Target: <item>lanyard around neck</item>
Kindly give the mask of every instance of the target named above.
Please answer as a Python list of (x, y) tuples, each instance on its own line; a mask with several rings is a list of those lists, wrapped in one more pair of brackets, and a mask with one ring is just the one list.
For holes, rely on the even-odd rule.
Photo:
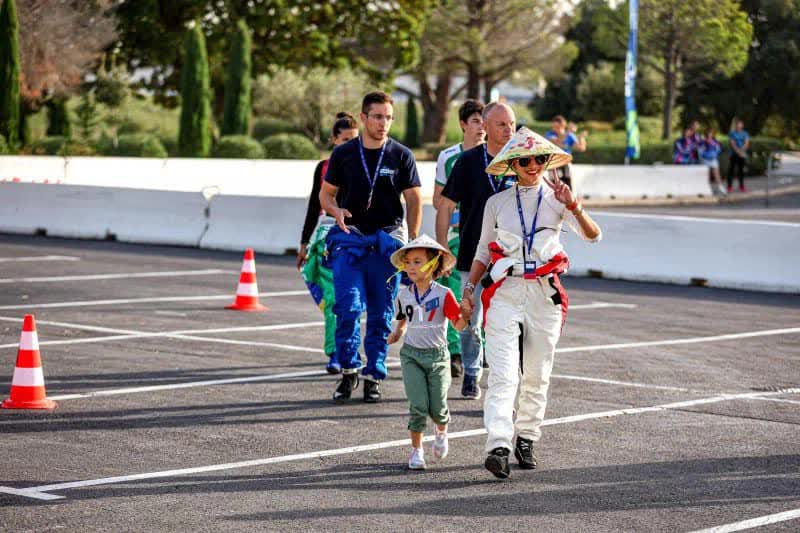
[(429, 287), (421, 297), (419, 295), (416, 284), (413, 285), (413, 290), (416, 302), (420, 307), (430, 293), (433, 288), (433, 282)]
[[(487, 172), (486, 175), (490, 186), (493, 192), (493, 194), (498, 192), (502, 184), (497, 181), (495, 177)], [(488, 154), (488, 150), (485, 143), (483, 146), (483, 155), (485, 164), (484, 168), (487, 168), (489, 165)]]
[(519, 185), (517, 185), (515, 190), (518, 212), (523, 234), (523, 238), (527, 246), (527, 253), (530, 258), (536, 230), (537, 221), (543, 194), (543, 188), (540, 183), (538, 191), (538, 197), (536, 211), (532, 224), (530, 234), (526, 233), (526, 227), (519, 190)]
[(367, 203), (367, 209), (370, 209), (376, 183), (378, 179), (381, 166), (385, 151), (386, 146), (388, 143), (388, 139), (383, 143), (374, 174), (371, 178), (370, 175), (364, 152), (362, 141), (360, 135), (358, 138), (359, 150), (363, 168), (370, 186), (370, 190)]

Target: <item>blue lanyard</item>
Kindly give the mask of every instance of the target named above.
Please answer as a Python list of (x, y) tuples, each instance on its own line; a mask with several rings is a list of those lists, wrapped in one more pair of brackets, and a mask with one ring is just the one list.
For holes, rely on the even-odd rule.
[[(500, 188), (501, 184), (496, 181), (495, 177), (487, 172), (487, 178), (492, 189), (493, 193), (497, 193)], [(488, 152), (485, 143), (483, 146), (483, 155), (485, 163), (485, 168), (489, 167)]]
[(433, 287), (433, 283), (422, 296), (420, 299), (417, 288), (415, 284), (414, 283), (413, 288), (415, 299), (418, 305), (421, 306), (422, 304), (430, 293)]
[(530, 257), (535, 235), (538, 216), (543, 195), (542, 189), (542, 185), (540, 184), (538, 192), (538, 196), (536, 212), (533, 221), (530, 234), (526, 233), (526, 227), (519, 191), (519, 185), (517, 185), (515, 192), (519, 218), (522, 227), (523, 237), (527, 244), (528, 257), (529, 255)]
[(370, 176), (362, 144), (360, 135), (358, 138), (359, 148), (362, 164), (368, 181), (370, 185), (370, 191), (367, 203), (367, 211), (371, 206), (374, 189), (378, 179), (380, 170), (386, 147), (389, 141), (387, 139), (382, 146), (374, 175), (371, 179)]

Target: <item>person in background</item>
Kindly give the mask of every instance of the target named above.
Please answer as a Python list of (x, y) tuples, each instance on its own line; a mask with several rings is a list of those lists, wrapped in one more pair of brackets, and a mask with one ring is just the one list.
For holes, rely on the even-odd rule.
[[(545, 138), (552, 142), (560, 148), (566, 153), (571, 155), (573, 151), (578, 152), (585, 152), (587, 148), (586, 137), (587, 133), (584, 131), (579, 136), (577, 125), (571, 122), (568, 124), (566, 118), (561, 115), (556, 115), (551, 122), (551, 129), (545, 133)], [(550, 171), (557, 177), (568, 186), (572, 187), (571, 178), (571, 172), (569, 164)]]
[[(399, 284), (390, 256), (407, 242), (408, 237), (416, 238), (420, 229), (422, 214), (420, 183), (415, 159), (411, 150), (389, 137), (394, 108), (392, 98), (384, 92), (371, 92), (363, 98), (360, 119), (364, 127), (360, 136), (333, 149), (320, 195), (321, 207), (336, 220), (336, 225), (330, 229), (326, 241), (334, 277), (336, 328), (336, 356), (342, 368), (342, 376), (333, 395), (333, 401), (348, 400), (359, 381), (358, 372), (362, 365), (359, 349), (361, 345), (360, 317), (365, 310), (367, 314), (364, 346), (367, 363), (361, 371), (364, 382), (364, 402), (375, 403), (381, 400), (380, 384), (387, 376), (386, 358), (393, 314), (393, 307)], [(401, 195), (405, 201), (405, 210), (401, 201)]]
[(729, 134), (729, 143), (731, 151), (730, 158), (730, 162), (727, 176), (728, 192), (733, 192), (733, 182), (734, 174), (738, 173), (740, 192), (748, 192), (744, 184), (744, 167), (747, 160), (747, 151), (750, 145), (750, 137), (748, 133), (744, 128), (743, 120), (737, 118), (734, 121), (734, 126)]
[(694, 141), (694, 134), (690, 126), (686, 126), (683, 131), (683, 136), (676, 140), (673, 146), (673, 164), (697, 164), (697, 148)]
[(409, 403), (410, 417), (408, 425), (412, 447), (407, 468), (414, 470), (425, 469), (424, 449), (421, 445), (429, 416), (435, 424), (432, 452), (436, 460), (443, 460), (448, 454), (448, 444), (447, 431), (450, 418), (447, 397), (451, 381), (447, 334), (448, 324), (462, 331), (466, 326), (470, 317), (462, 313), (451, 289), (434, 281), (445, 271), (452, 268), (456, 261), (454, 255), (425, 234), (392, 254), (391, 260), (398, 272), (405, 271), (412, 283), (400, 290), (396, 300), (397, 324), (387, 341), (391, 345), (405, 335), (405, 341), (400, 351), (400, 355), (404, 386)]
[[(311, 192), (301, 236), (301, 244), (297, 256), (297, 267), (301, 272), (315, 302), (324, 313), (325, 329), (324, 351), (328, 357), (326, 368), (329, 373), (336, 374), (341, 373), (341, 367), (335, 357), (335, 336), (336, 320), (333, 310), (335, 299), (333, 287), (333, 273), (324, 264), (325, 239), (334, 221), (329, 220), (320, 224), (315, 233), (314, 230), (323, 212), (319, 200), (319, 193), (327, 170), (328, 159), (318, 162), (314, 173)], [(345, 112), (339, 112), (332, 127), (331, 144), (338, 146), (358, 136), (358, 126), (353, 116)]]
[[(463, 142), (445, 149), (440, 153), (437, 161), (433, 200), (434, 208), (438, 210), (441, 200), (441, 196), (454, 165), (463, 152), (483, 143), (485, 134), (482, 115), (485, 105), (477, 100), (467, 100), (459, 107), (459, 121), (463, 134)], [(448, 348), (451, 358), (451, 377), (460, 377), (463, 372), (461, 357), (461, 343), (459, 333), (452, 325), (448, 325), (447, 332)], [(447, 236), (449, 249), (454, 254), (458, 254), (459, 246), (459, 213), (457, 207), (451, 218), (450, 225)], [(452, 290), (460, 304), (461, 286), (460, 275), (458, 271), (454, 271), (441, 279), (441, 283)]]
[[(459, 206), (459, 236), (460, 240), (456, 268), (461, 273), (462, 295), (465, 289), (465, 281), (473, 260), (480, 235), (484, 207), (488, 198), (512, 185), (515, 180), (510, 176), (498, 177), (487, 173), (486, 166), (514, 135), (516, 119), (513, 109), (506, 104), (493, 102), (484, 107), (483, 120), (486, 136), (486, 142), (463, 152), (454, 165), (446, 185), (442, 192), (436, 216), (436, 239), (445, 249), (448, 244), (448, 233), (453, 211)], [(480, 380), (482, 372), (483, 350), (482, 313), (479, 307), (472, 315), (469, 326), (461, 332), (461, 350), (464, 375), (461, 390), (462, 398), (476, 400), (481, 397)], [(480, 287), (474, 288), (476, 296), (480, 294)]]
[(719, 169), (719, 156), (722, 150), (720, 143), (715, 139), (715, 131), (712, 127), (705, 130), (705, 135), (698, 144), (698, 152), (700, 160), (709, 170), (709, 179), (713, 193), (720, 196), (725, 196), (726, 192), (722, 185)]
[(695, 119), (689, 122), (689, 127), (692, 132), (691, 138), (695, 148), (695, 159), (700, 162), (701, 158), (699, 152), (700, 148), (700, 144), (703, 139), (703, 136), (701, 132), (701, 127), (699, 121)]

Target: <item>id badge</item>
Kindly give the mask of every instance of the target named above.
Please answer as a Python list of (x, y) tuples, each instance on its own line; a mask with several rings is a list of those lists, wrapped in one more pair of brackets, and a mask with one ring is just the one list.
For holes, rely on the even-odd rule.
[(536, 273), (537, 265), (536, 261), (530, 261), (526, 260), (524, 263), (524, 279), (536, 279)]

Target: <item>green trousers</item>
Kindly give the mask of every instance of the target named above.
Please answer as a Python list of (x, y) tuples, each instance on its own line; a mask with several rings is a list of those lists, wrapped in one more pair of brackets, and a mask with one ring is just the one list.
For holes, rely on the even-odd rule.
[[(460, 304), (462, 294), (461, 287), (461, 275), (459, 271), (455, 270), (448, 276), (440, 279), (437, 281), (452, 291), (456, 299)], [(461, 354), (461, 344), (459, 332), (448, 321), (447, 337), (448, 349), (451, 354)], [(460, 242), (457, 227), (454, 231), (452, 227), (448, 234), (448, 245), (452, 253), (457, 256)]]
[(446, 347), (426, 349), (421, 349), (405, 344), (400, 351), (400, 356), (404, 386), (409, 403), (410, 417), (408, 429), (417, 432), (425, 432), (428, 416), (438, 425), (448, 424), (450, 417), (447, 402), (447, 396), (451, 381), (450, 358)]

